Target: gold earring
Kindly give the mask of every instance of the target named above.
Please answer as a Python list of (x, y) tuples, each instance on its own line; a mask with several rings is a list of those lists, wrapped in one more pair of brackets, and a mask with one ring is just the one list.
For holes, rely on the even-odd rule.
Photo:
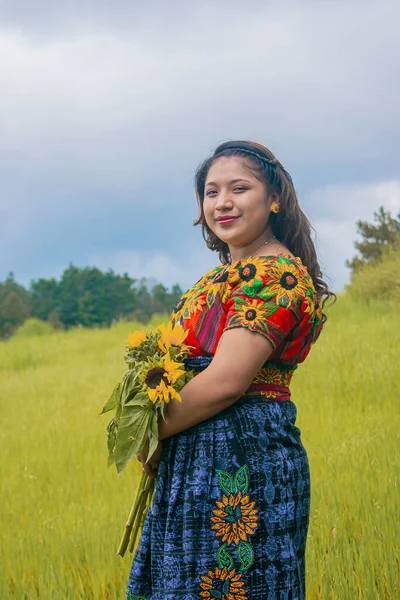
[(278, 213), (279, 211), (279, 203), (275, 202), (274, 202), (271, 207), (271, 212)]

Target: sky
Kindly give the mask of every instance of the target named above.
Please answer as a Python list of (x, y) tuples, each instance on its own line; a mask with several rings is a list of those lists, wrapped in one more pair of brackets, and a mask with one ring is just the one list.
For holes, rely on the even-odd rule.
[(91, 266), (161, 282), (169, 288), (176, 282), (185, 290), (220, 261), (206, 246), (199, 226), (192, 226), (199, 213), (192, 180), (197, 166), (221, 142), (232, 139), (254, 140), (270, 148), (293, 177), (301, 206), (313, 226), (316, 249), (325, 281), (333, 291), (341, 292), (351, 276), (344, 262), (354, 256), (358, 219), (373, 221), (373, 213), (382, 205), (395, 216), (400, 210), (400, 80), (398, 75), (400, 3), (395, 0), (277, 1), (177, 1), (144, 3), (133, 0), (105, 1), (0, 0), (0, 282), (11, 272), (23, 286), (40, 277), (60, 277), (69, 264)]

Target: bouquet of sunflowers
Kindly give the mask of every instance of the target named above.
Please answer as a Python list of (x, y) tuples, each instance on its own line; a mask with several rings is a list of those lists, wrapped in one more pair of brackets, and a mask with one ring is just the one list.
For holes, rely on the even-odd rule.
[[(148, 440), (148, 451), (147, 462), (158, 447), (158, 424), (160, 417), (165, 419), (165, 406), (173, 399), (181, 401), (179, 392), (193, 377), (193, 371), (184, 369), (183, 359), (188, 356), (190, 347), (183, 343), (187, 335), (179, 323), (172, 327), (169, 322), (167, 329), (163, 323), (157, 329), (146, 332), (140, 330), (128, 335), (125, 356), (125, 361), (128, 367), (121, 380), (115, 387), (99, 416), (111, 410), (115, 410), (115, 415), (107, 426), (108, 466), (115, 464), (120, 477), (128, 461), (142, 451)], [(133, 552), (136, 537), (143, 523), (154, 488), (154, 480), (148, 474), (143, 473), (135, 499), (129, 515), (117, 554), (123, 557), (130, 541), (130, 552)]]

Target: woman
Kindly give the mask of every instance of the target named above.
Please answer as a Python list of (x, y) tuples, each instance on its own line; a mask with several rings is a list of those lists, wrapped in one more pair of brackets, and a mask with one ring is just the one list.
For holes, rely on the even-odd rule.
[(169, 403), (166, 422), (159, 421), (160, 445), (150, 462), (146, 464), (147, 447), (138, 456), (144, 470), (157, 479), (152, 505), (147, 514), (130, 573), (126, 600), (192, 600), (196, 598), (230, 600), (299, 600), (305, 598), (305, 553), (310, 507), (310, 477), (308, 459), (296, 425), (296, 407), (290, 396), (289, 383), (299, 363), (303, 362), (317, 339), (326, 320), (321, 308), (328, 297), (334, 296), (322, 279), (314, 245), (310, 236), (311, 226), (301, 209), (289, 174), (267, 148), (254, 142), (232, 141), (221, 144), (197, 169), (195, 180), (200, 216), (193, 224), (201, 224), (207, 247), (218, 252), (221, 264), (209, 271), (181, 297), (171, 316), (172, 324), (179, 323), (189, 332), (184, 343), (194, 346), (185, 366), (195, 369), (195, 377), (181, 390), (182, 403)]

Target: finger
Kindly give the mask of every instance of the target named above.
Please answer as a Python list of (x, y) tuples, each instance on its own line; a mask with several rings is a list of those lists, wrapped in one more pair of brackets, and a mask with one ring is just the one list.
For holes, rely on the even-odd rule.
[(157, 470), (153, 469), (148, 463), (146, 463), (142, 465), (142, 470), (151, 477), (153, 478), (156, 477), (157, 473)]

